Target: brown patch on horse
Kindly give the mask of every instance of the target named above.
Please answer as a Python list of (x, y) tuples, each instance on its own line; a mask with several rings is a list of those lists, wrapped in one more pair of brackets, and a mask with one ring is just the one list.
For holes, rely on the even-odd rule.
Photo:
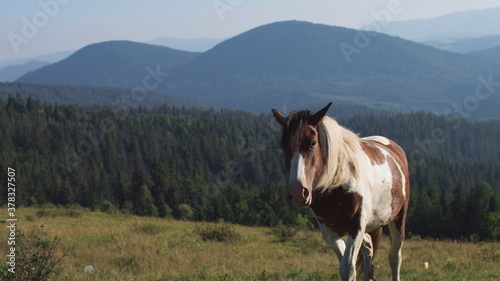
[(361, 147), (371, 161), (372, 165), (380, 165), (384, 163), (385, 163), (386, 159), (385, 157), (375, 143), (379, 144), (380, 143), (370, 140), (361, 140), (360, 145), (361, 143)]
[(341, 237), (348, 234), (354, 237), (357, 235), (360, 229), (360, 220), (361, 208), (363, 197), (359, 194), (355, 192), (346, 192), (342, 186), (328, 192), (321, 193), (317, 191), (313, 192), (313, 198), (311, 207), (317, 217), (318, 221), (326, 226)]
[[(392, 199), (391, 204), (391, 212), (392, 210), (390, 221), (394, 221), (395, 227), (400, 231), (402, 240), (404, 240), (405, 234), (405, 224), (407, 211), (409, 202), (410, 190), (410, 181), (408, 171), (408, 166), (404, 150), (398, 145), (392, 141), (391, 141), (390, 145), (385, 147), (390, 151), (392, 157), (386, 157), (392, 173), (392, 184), (391, 195)], [(405, 185), (403, 186), (403, 176), (405, 180)], [(405, 191), (404, 195), (402, 189), (406, 190)]]

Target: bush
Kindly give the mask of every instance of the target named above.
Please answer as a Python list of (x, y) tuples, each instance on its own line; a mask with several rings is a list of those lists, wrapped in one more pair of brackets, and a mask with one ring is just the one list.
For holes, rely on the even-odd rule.
[(332, 253), (332, 251), (328, 244), (322, 239), (321, 238), (316, 236), (314, 232), (308, 231), (306, 231), (301, 233), (302, 234), (299, 238), (295, 239), (297, 241), (297, 245), (300, 249), (302, 254), (307, 255), (309, 255), (315, 253)]
[(213, 224), (201, 226), (196, 226), (195, 233), (200, 236), (203, 241), (212, 241), (233, 243), (238, 242), (242, 239), (241, 235), (235, 231), (234, 227), (228, 224), (224, 223), (216, 223), (218, 224)]
[(487, 214), (486, 219), (486, 228), (488, 231), (489, 237), (492, 239), (500, 239), (500, 212), (491, 212)]
[(119, 209), (111, 202), (107, 200), (103, 200), (99, 205), (100, 205), (99, 207), (100, 211), (104, 213), (113, 214), (118, 213)]
[(281, 224), (276, 227), (272, 229), (272, 234), (278, 238), (278, 241), (283, 242), (290, 240), (297, 234), (298, 230), (297, 228), (289, 226), (286, 226)]
[(5, 280), (48, 280), (56, 271), (56, 267), (68, 253), (70, 249), (69, 249), (60, 257), (56, 257), (55, 254), (56, 249), (59, 245), (60, 239), (56, 237), (52, 239), (48, 237), (47, 233), (40, 228), (30, 232), (25, 235), (18, 231), (16, 237), (16, 261), (15, 272), (14, 274), (8, 271), (10, 267), (6, 262), (1, 265), (0, 272), (0, 279)]
[(183, 203), (178, 206), (178, 209), (180, 213), (180, 218), (187, 221), (195, 219), (194, 218), (194, 212), (193, 208), (190, 205)]
[(297, 215), (293, 220), (293, 225), (298, 228), (302, 230), (311, 230), (315, 228), (315, 226), (309, 219), (306, 215), (298, 214)]

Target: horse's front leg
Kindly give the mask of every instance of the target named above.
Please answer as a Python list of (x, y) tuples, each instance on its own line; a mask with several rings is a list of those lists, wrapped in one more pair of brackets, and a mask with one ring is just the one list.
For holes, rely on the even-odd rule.
[(337, 256), (340, 263), (341, 259), (342, 260), (346, 246), (344, 240), (322, 223), (318, 222), (319, 227), (324, 239), (333, 250)]
[(360, 227), (359, 231), (351, 231), (348, 236), (346, 248), (342, 259), (340, 263), (340, 273), (342, 281), (352, 281), (356, 280), (356, 263), (360, 248), (364, 239), (364, 233), (365, 227)]

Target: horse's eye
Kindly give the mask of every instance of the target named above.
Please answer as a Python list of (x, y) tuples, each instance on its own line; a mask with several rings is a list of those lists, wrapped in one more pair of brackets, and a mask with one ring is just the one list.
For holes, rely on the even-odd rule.
[(317, 143), (317, 141), (316, 140), (312, 140), (310, 144), (310, 147), (309, 147), (311, 150), (314, 149)]

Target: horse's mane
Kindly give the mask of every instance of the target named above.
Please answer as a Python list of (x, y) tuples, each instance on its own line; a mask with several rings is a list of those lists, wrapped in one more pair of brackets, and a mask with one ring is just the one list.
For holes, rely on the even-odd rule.
[[(322, 192), (335, 188), (347, 182), (354, 177), (355, 181), (359, 179), (359, 158), (362, 153), (360, 142), (360, 138), (353, 132), (340, 126), (335, 120), (327, 116), (325, 116), (317, 127), (319, 140), (324, 166), (322, 173), (316, 185), (317, 189)], [(310, 110), (292, 111), (287, 119), (285, 128), (282, 132), (281, 147), (284, 149), (297, 146), (300, 142), (303, 135), (303, 131), (308, 118), (312, 116)]]
[(340, 126), (335, 120), (327, 116), (325, 116), (318, 128), (320, 142), (324, 163), (323, 171), (316, 186), (317, 189), (322, 192), (339, 187), (339, 186), (348, 182), (354, 177), (355, 181), (359, 179), (359, 159), (362, 154), (362, 149), (360, 143), (360, 138), (353, 132)]

